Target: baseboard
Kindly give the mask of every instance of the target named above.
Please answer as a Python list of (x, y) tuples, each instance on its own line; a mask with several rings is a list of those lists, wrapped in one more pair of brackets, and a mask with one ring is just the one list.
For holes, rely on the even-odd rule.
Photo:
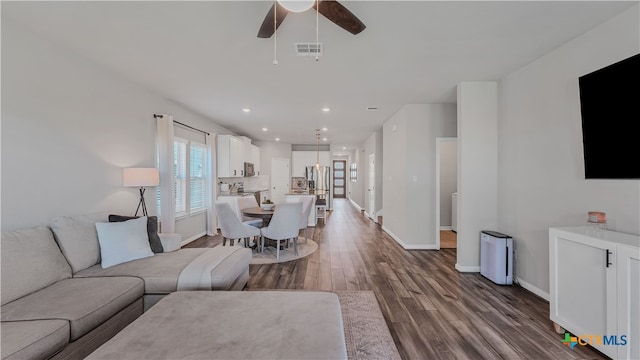
[(440, 226), (440, 230), (443, 231), (448, 231), (452, 230), (452, 227), (450, 226)]
[(375, 218), (371, 217), (367, 211), (365, 209), (364, 214), (364, 216), (372, 220), (373, 221), (375, 222), (373, 223), (377, 223), (377, 218)]
[(364, 209), (361, 207), (355, 202), (350, 198), (348, 198), (348, 199), (352, 205), (360, 211), (361, 211)]
[(208, 232), (204, 231), (191, 237), (181, 242), (181, 246), (184, 246), (208, 234), (206, 233)]
[(523, 288), (546, 300), (546, 301), (550, 301), (550, 297), (549, 293), (545, 292), (537, 287), (521, 279), (516, 277), (516, 280), (519, 285)]
[(480, 271), (480, 266), (463, 266), (456, 263), (455, 265), (455, 269), (459, 272), (468, 272), (479, 273)]
[(381, 226), (382, 230), (386, 233), (400, 245), (406, 250), (438, 250), (437, 245), (433, 244), (407, 244), (400, 240), (396, 235), (383, 225)]

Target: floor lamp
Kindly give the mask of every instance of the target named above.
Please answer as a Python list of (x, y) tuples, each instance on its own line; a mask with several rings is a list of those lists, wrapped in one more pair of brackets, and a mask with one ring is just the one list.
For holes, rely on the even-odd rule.
[(154, 187), (159, 185), (159, 170), (156, 168), (125, 168), (123, 171), (123, 185), (126, 187), (139, 187), (140, 199), (135, 215), (136, 216), (138, 215), (138, 211), (142, 208), (143, 216), (148, 216), (147, 210), (144, 197), (145, 187)]

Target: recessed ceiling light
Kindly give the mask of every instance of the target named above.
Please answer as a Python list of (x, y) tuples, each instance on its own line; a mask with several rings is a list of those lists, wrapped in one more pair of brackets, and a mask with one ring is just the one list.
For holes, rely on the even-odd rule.
[(268, 128), (264, 127), (263, 126), (262, 131), (266, 131), (264, 132), (268, 131)]
[(246, 113), (248, 113), (252, 110), (248, 108), (247, 108), (243, 108), (242, 111)]
[(328, 140), (328, 139), (326, 137), (321, 140), (326, 141)]
[(346, 147), (344, 147), (341, 149), (346, 150)]
[(328, 131), (328, 128), (324, 127), (323, 129), (322, 127), (322, 131)]
[(275, 141), (280, 141), (280, 138), (275, 138)]
[(326, 107), (322, 108), (322, 111), (325, 112), (329, 112), (330, 110), (330, 108), (329, 107)]

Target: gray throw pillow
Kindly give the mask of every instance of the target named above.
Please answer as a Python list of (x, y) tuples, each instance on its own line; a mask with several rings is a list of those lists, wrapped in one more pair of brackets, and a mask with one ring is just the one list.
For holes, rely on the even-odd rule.
[[(147, 230), (149, 241), (150, 246), (153, 253), (163, 253), (164, 251), (161, 241), (158, 234), (158, 227), (157, 216), (148, 216), (147, 221)], [(137, 217), (117, 215), (109, 215), (109, 222), (121, 222), (137, 218)]]

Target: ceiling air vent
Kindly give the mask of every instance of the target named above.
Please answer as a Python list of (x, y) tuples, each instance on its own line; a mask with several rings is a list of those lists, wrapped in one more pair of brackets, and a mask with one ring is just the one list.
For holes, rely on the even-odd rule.
[(368, 111), (377, 111), (379, 110), (379, 106), (367, 106), (366, 109)]
[(322, 56), (323, 48), (323, 43), (295, 43), (296, 51), (297, 56)]

